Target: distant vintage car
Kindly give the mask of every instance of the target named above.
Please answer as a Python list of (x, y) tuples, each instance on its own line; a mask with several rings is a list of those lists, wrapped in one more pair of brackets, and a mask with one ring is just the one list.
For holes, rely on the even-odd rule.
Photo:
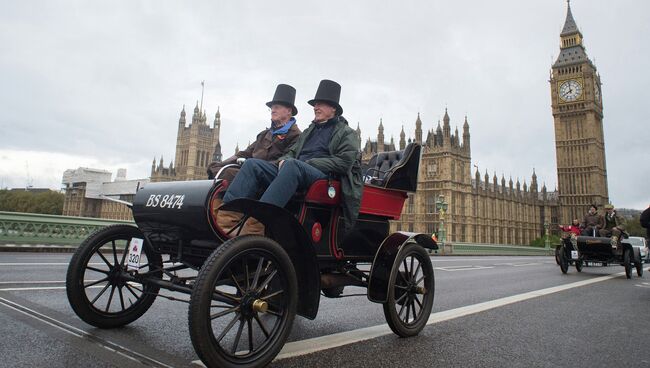
[(622, 241), (623, 243), (627, 243), (631, 245), (635, 248), (638, 248), (640, 253), (641, 259), (646, 263), (650, 263), (650, 251), (649, 251), (646, 239), (643, 237), (630, 237)]
[(557, 254), (558, 262), (561, 270), (565, 275), (568, 271), (570, 263), (573, 262), (577, 271), (581, 272), (586, 263), (592, 264), (599, 263), (603, 265), (614, 264), (619, 264), (624, 266), (627, 279), (632, 277), (632, 269), (636, 268), (637, 276), (642, 277), (643, 273), (643, 261), (639, 247), (634, 247), (625, 239), (618, 244), (612, 245), (612, 238), (604, 237), (576, 236), (578, 237), (564, 238)]
[[(396, 335), (405, 337), (417, 335), (427, 323), (433, 304), (435, 287), (433, 267), (427, 249), (435, 250), (439, 248), (429, 234), (390, 232), (390, 220), (399, 219), (407, 194), (416, 190), (421, 148), (419, 144), (409, 144), (404, 151), (383, 152), (374, 156), (366, 169), (367, 180), (363, 190), (358, 219), (353, 229), (342, 234), (341, 183), (334, 179), (316, 181), (307, 192), (296, 194), (286, 208), (248, 199), (237, 199), (219, 207), (221, 196), (229, 184), (221, 179), (180, 182), (148, 183), (136, 193), (132, 209), (136, 226), (120, 224), (107, 227), (89, 236), (79, 247), (69, 265), (66, 281), (68, 299), (75, 313), (87, 323), (102, 328), (120, 327), (134, 321), (144, 314), (158, 296), (181, 301), (177, 296), (159, 294), (160, 288), (189, 295), (189, 335), (198, 355), (207, 367), (261, 367), (271, 362), (283, 346), (288, 337), (296, 314), (312, 320), (317, 316), (321, 296), (341, 298), (344, 286), (366, 287), (369, 301), (381, 304), (388, 325)], [(244, 216), (232, 230), (221, 228), (216, 218), (219, 210), (239, 212)], [(264, 235), (239, 235), (249, 216), (265, 225)]]

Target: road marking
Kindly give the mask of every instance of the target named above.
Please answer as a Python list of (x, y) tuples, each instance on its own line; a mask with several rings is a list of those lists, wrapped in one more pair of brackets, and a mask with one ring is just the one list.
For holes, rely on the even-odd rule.
[(118, 344), (104, 339), (68, 324), (60, 321), (17, 303), (4, 298), (0, 297), (0, 304), (15, 311), (23, 314), (69, 334), (96, 344), (112, 352), (120, 355), (130, 360), (144, 365), (173, 368), (171, 366)]
[[(512, 260), (512, 257), (507, 258), (492, 256), (486, 256), (483, 258), (473, 258), (466, 256), (454, 256), (456, 257), (448, 256), (433, 256), (429, 258), (431, 258), (433, 263), (442, 262), (458, 262), (491, 261), (508, 260)], [(518, 256), (517, 259), (520, 260), (537, 260), (550, 258), (553, 256), (544, 256), (532, 257)]]
[(532, 266), (541, 265), (541, 263), (526, 263), (522, 264), (514, 264), (511, 266), (516, 267)]
[(459, 266), (439, 267), (434, 267), (435, 270), (439, 270), (451, 272), (458, 271), (477, 270), (484, 269), (488, 269), (495, 268), (492, 266), (479, 266), (470, 265), (466, 266)]
[[(285, 359), (334, 348), (391, 334), (392, 332), (387, 324), (370, 327), (292, 342), (286, 344), (275, 360)], [(575, 288), (589, 285), (617, 278), (625, 273), (621, 272), (616, 274), (596, 278), (542, 289), (458, 308), (434, 313), (430, 315), (427, 325), (434, 324), (493, 309), (515, 303)]]

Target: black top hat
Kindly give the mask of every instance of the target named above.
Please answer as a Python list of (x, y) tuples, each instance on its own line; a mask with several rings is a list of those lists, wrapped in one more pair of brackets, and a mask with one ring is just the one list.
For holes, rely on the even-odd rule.
[(274, 104), (278, 104), (293, 108), (292, 109), (292, 115), (297, 115), (298, 111), (294, 104), (296, 92), (295, 88), (289, 85), (285, 84), (279, 84), (276, 88), (276, 90), (272, 101), (267, 102), (266, 104), (269, 108)]
[(330, 80), (322, 80), (320, 83), (315, 96), (314, 99), (307, 101), (310, 105), (314, 106), (316, 102), (324, 102), (331, 105), (336, 108), (336, 115), (340, 116), (343, 112), (342, 108), (339, 104), (340, 97), (341, 87), (338, 83)]

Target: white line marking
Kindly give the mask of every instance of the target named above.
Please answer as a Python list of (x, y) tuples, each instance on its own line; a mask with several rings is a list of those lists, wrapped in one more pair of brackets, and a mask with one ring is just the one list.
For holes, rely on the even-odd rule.
[(474, 270), (487, 269), (491, 269), (495, 267), (489, 266), (475, 266), (469, 265), (471, 266), (459, 266), (439, 267), (434, 267), (435, 270), (439, 270), (451, 272), (459, 271)]
[[(299, 341), (291, 342), (286, 344), (275, 360), (279, 360), (303, 355), (371, 339), (390, 334), (392, 333), (387, 324), (375, 326), (318, 337)], [(589, 285), (613, 279), (619, 277), (625, 273), (620, 273), (547, 288), (476, 304), (472, 305), (434, 313), (429, 318), (427, 324), (430, 325), (477, 313), (519, 302), (575, 288)]]
[(515, 256), (507, 258), (502, 257), (486, 256), (483, 258), (473, 258), (462, 256), (451, 257), (443, 256), (433, 256), (429, 258), (431, 258), (433, 263), (442, 262), (465, 262), (484, 261), (488, 261), (511, 260), (515, 258), (522, 261), (531, 260), (537, 260), (551, 258), (552, 256), (527, 257), (519, 256)]
[(532, 266), (541, 265), (541, 263), (526, 263), (522, 264), (514, 264), (511, 266), (516, 267)]
[[(146, 363), (154, 363), (164, 367), (173, 368), (173, 367), (145, 355), (129, 349), (121, 345), (98, 337), (85, 331), (38, 312), (15, 302), (0, 297), (0, 304), (25, 315), (33, 318), (64, 332), (80, 338), (88, 339), (106, 349), (123, 357), (141, 364)], [(137, 359), (133, 356), (141, 358)]]
[[(33, 287), (11, 288), (0, 288), (0, 291), (35, 291), (54, 290), (63, 290), (67, 288), (65, 286), (61, 286), (59, 287)], [(102, 288), (105, 286), (101, 285), (96, 285), (98, 286), (91, 286), (87, 287), (87, 289), (98, 288)]]

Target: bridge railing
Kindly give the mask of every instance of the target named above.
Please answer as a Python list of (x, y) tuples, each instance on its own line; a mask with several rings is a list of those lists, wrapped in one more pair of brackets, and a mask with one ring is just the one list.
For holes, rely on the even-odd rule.
[(97, 229), (113, 224), (120, 223), (134, 223), (129, 221), (111, 220), (93, 218), (26, 213), (8, 212), (0, 211), (0, 244), (32, 244), (77, 245), (82, 241), (91, 233)]
[[(0, 244), (14, 244), (18, 245), (27, 244), (61, 245), (76, 246), (95, 230), (115, 223), (134, 224), (130, 221), (110, 220), (93, 218), (9, 212), (0, 211)], [(453, 242), (447, 244), (439, 250), (437, 254), (454, 255), (548, 255), (552, 253), (547, 249), (538, 247)]]

